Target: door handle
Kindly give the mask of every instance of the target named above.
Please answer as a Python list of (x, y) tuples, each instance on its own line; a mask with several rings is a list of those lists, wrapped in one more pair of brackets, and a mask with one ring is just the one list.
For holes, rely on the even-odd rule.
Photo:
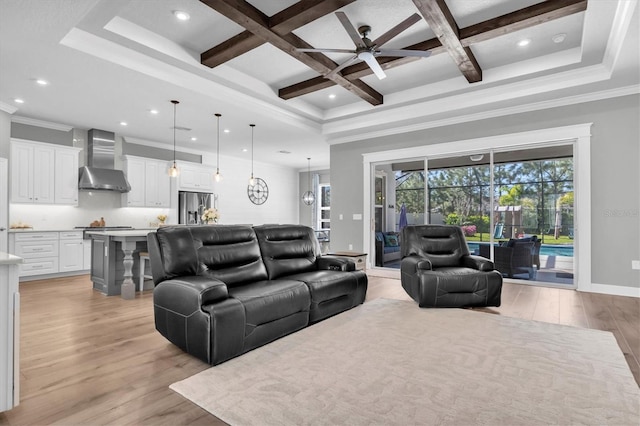
[(7, 229), (4, 227), (0, 227), (0, 231), (4, 231)]

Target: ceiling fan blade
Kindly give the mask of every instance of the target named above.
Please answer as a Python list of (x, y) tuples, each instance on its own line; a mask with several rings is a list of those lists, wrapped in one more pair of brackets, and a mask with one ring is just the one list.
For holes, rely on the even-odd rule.
[(375, 53), (376, 56), (399, 57), (409, 56), (416, 57), (421, 57), (425, 58), (431, 56), (431, 51), (427, 50), (426, 51), (418, 50), (394, 49), (382, 49), (380, 50), (376, 50)]
[(419, 14), (415, 13), (408, 18), (403, 21), (373, 41), (373, 45), (377, 47), (381, 46), (408, 28), (422, 19)]
[(331, 53), (348, 53), (352, 54), (356, 53), (352, 50), (346, 49), (340, 49), (318, 48), (297, 48), (296, 50), (300, 52), (310, 52)]
[(327, 78), (330, 78), (337, 73), (348, 66), (358, 59), (358, 55), (354, 55), (354, 56), (341, 64), (337, 67), (330, 71), (330, 72), (323, 77)]
[(364, 48), (365, 47), (359, 34), (344, 12), (335, 12), (335, 14), (338, 18), (348, 34), (356, 46)]
[(377, 61), (373, 55), (369, 54), (365, 55), (361, 55), (360, 58), (364, 60), (375, 74), (380, 80), (386, 78), (386, 75), (380, 65)]

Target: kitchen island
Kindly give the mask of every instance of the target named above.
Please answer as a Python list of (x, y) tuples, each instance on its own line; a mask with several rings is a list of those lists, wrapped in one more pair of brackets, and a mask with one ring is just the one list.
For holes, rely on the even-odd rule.
[(93, 288), (108, 296), (119, 295), (126, 299), (132, 299), (135, 295), (135, 286), (132, 271), (137, 271), (139, 267), (139, 252), (147, 250), (147, 234), (152, 230), (145, 230), (87, 231), (86, 235), (92, 238), (91, 271), (90, 275), (93, 283)]
[(0, 252), (0, 318), (3, 318), (0, 322), (0, 413), (11, 409), (19, 404), (19, 383), (20, 377), (19, 373), (20, 325), (20, 298), (18, 282), (18, 265), (23, 262), (22, 258), (8, 253)]

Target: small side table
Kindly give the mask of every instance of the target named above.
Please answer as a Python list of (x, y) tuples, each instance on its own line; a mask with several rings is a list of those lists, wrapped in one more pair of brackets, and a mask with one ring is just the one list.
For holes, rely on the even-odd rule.
[(367, 253), (358, 252), (354, 251), (340, 251), (336, 252), (332, 252), (327, 255), (347, 259), (353, 261), (355, 264), (356, 270), (366, 271), (366, 261)]

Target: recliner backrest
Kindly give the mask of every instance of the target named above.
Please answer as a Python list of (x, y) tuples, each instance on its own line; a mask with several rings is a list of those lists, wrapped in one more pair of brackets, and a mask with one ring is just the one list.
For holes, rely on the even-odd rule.
[(449, 225), (416, 225), (403, 228), (402, 233), (402, 237), (401, 254), (402, 258), (413, 255), (429, 259), (434, 268), (448, 266), (459, 266), (461, 262), (461, 257), (469, 254), (469, 250), (461, 228), (457, 226)]
[(182, 276), (208, 275), (218, 279), (230, 286), (267, 279), (267, 274), (255, 233), (250, 226), (234, 225), (203, 225), (199, 226), (171, 226), (161, 228), (147, 236), (153, 277), (155, 284), (170, 279)]
[(321, 255), (321, 250), (312, 228), (301, 225), (262, 225), (253, 228), (257, 236), (265, 266), (270, 280), (284, 276), (317, 269), (316, 258)]
[(200, 269), (199, 274), (212, 276), (224, 282), (230, 287), (249, 282), (253, 282), (267, 279), (267, 272), (263, 263), (259, 245), (254, 231), (250, 226), (236, 225), (204, 225), (200, 226), (190, 226), (194, 246), (196, 251)]
[(199, 268), (197, 254), (193, 242), (192, 235), (187, 227), (163, 227), (154, 232), (150, 232), (147, 236), (148, 248), (150, 255), (150, 261), (154, 283), (157, 284), (165, 280), (181, 276), (197, 275)]

